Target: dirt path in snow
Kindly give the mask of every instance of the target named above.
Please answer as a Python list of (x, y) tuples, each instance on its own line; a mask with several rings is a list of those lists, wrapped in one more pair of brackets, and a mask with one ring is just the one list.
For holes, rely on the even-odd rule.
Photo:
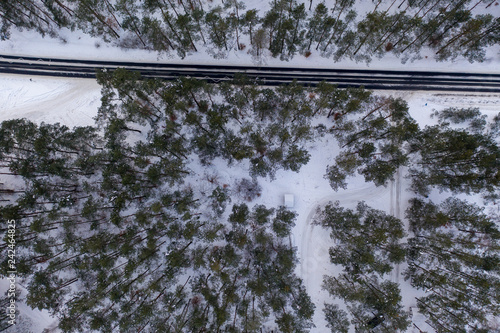
[[(322, 311), (323, 303), (331, 301), (330, 297), (321, 287), (324, 275), (335, 275), (341, 273), (342, 267), (330, 264), (329, 249), (334, 244), (328, 232), (321, 227), (312, 224), (318, 209), (323, 207), (330, 202), (339, 201), (342, 206), (353, 209), (359, 201), (365, 201), (374, 208), (381, 209), (377, 204), (373, 205), (371, 202), (380, 203), (387, 202), (383, 210), (403, 221), (405, 230), (408, 230), (408, 224), (404, 217), (404, 213), (410, 195), (402, 190), (409, 185), (407, 180), (403, 177), (405, 170), (400, 168), (396, 173), (393, 181), (389, 183), (387, 187), (373, 185), (365, 183), (363, 187), (333, 193), (314, 203), (310, 210), (302, 229), (299, 249), (300, 265), (300, 275), (303, 280), (307, 291), (317, 308), (314, 319), (317, 328), (310, 332), (324, 332), (326, 325)], [(392, 281), (398, 283), (404, 283), (400, 277), (400, 265), (396, 265), (391, 277)]]
[[(390, 214), (398, 219), (403, 220), (403, 217), (401, 213), (401, 191), (402, 187), (401, 174), (401, 168), (398, 168), (395, 177), (394, 181), (391, 181), (390, 189), (391, 203), (390, 210)], [(392, 280), (397, 283), (399, 282), (400, 274), (400, 264), (397, 264), (395, 268), (392, 273)], [(404, 230), (407, 230), (406, 225)]]

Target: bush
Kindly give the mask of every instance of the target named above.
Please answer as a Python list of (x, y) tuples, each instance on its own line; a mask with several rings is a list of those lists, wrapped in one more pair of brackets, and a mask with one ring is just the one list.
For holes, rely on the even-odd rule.
[(262, 189), (261, 187), (256, 180), (252, 180), (244, 178), (236, 185), (236, 191), (239, 197), (248, 201), (252, 201), (252, 200), (261, 195), (261, 191)]

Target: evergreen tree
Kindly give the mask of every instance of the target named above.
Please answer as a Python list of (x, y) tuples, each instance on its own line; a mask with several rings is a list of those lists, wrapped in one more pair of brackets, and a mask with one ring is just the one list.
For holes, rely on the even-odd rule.
[(329, 250), (331, 262), (343, 266), (345, 270), (351, 274), (367, 274), (375, 272), (381, 275), (391, 272), (393, 263), (401, 263), (404, 259), (404, 250), (399, 241), (406, 235), (401, 221), (382, 212), (369, 207), (363, 202), (358, 203), (356, 211), (345, 209), (337, 202), (333, 204), (328, 204), (319, 214), (314, 223), (322, 226), (330, 231), (330, 236), (337, 244)]
[(244, 33), (248, 33), (251, 45), (254, 45), (254, 36), (256, 32), (256, 28), (261, 19), (258, 15), (258, 11), (255, 9), (251, 9), (247, 11), (246, 11), (241, 21), (242, 21), (242, 26), (243, 26), (245, 30), (243, 30)]
[[(242, 16), (242, 12), (245, 8), (244, 3), (237, 0), (231, 0), (227, 2), (226, 1), (225, 6), (232, 11), (228, 18), (231, 28), (234, 29), (236, 41), (236, 47), (239, 51), (243, 49), (243, 45), (240, 40), (240, 36), (242, 35), (242, 27), (244, 23), (244, 20)], [(255, 24), (256, 14), (252, 15), (253, 12), (247, 12), (249, 21), (245, 23), (250, 24), (249, 28), (249, 32), (251, 31), (251, 27)]]
[(474, 133), (481, 133), (486, 130), (486, 115), (481, 114), (480, 110), (477, 108), (466, 108), (461, 109), (452, 107), (440, 111), (436, 111), (430, 116), (436, 116), (438, 119), (438, 123), (442, 126), (447, 126), (451, 124), (456, 125), (461, 125), (461, 127), (470, 131)]
[(313, 16), (308, 19), (308, 28), (305, 35), (305, 42), (303, 48), (303, 52), (311, 52), (312, 46), (313, 43), (317, 43), (316, 49), (318, 49), (319, 45), (323, 42), (325, 38), (329, 33), (335, 22), (335, 21), (332, 17), (328, 15), (328, 9), (323, 2), (316, 6)]
[(407, 104), (402, 99), (384, 98), (375, 98), (363, 93), (363, 91), (353, 91), (356, 95), (352, 96), (343, 110), (334, 111), (338, 106), (333, 107), (331, 113), (334, 117), (335, 126), (331, 130), (340, 143), (342, 150), (335, 160), (336, 164), (328, 167), (326, 177), (334, 189), (345, 186), (345, 178), (357, 172), (364, 175), (366, 181), (372, 181), (377, 185), (384, 185), (394, 174), (400, 166), (408, 164), (408, 154), (403, 145), (414, 137), (418, 130), (418, 124), (409, 116)]
[(126, 0), (121, 0), (117, 2), (115, 9), (123, 15), (124, 19), (122, 23), (119, 23), (114, 15), (115, 19), (117, 23), (121, 28), (132, 31), (135, 37), (138, 41), (136, 42), (143, 48), (148, 48), (143, 35), (143, 30), (144, 30), (141, 26), (141, 19), (135, 14), (139, 13), (139, 6), (136, 5), (134, 1)]
[(412, 179), (412, 188), (420, 194), (427, 195), (432, 187), (449, 190), (453, 192), (478, 193), (485, 191), (493, 193), (498, 185), (498, 160), (500, 152), (496, 142), (488, 135), (477, 133), (469, 133), (465, 130), (454, 130), (445, 125), (436, 125), (438, 126), (427, 127), (412, 141), (411, 151), (419, 153), (419, 158), (410, 170), (410, 175)]
[[(332, 13), (334, 17), (335, 21), (333, 25), (331, 33), (326, 40), (322, 49), (321, 49), (324, 54), (330, 55), (332, 51), (330, 46), (333, 46), (343, 39), (344, 32), (349, 30), (349, 25), (353, 22), (356, 15), (355, 11), (349, 9), (354, 5), (355, 1), (353, 0), (340, 0), (335, 2), (334, 6), (332, 9)], [(345, 20), (341, 19), (342, 14), (347, 11), (349, 12), (345, 16)], [(317, 50), (320, 45), (318, 42)]]
[(349, 329), (350, 323), (348, 319), (347, 313), (339, 308), (338, 305), (334, 305), (325, 303), (323, 311), (325, 313), (325, 317), (328, 323), (327, 325), (331, 330), (332, 333), (340, 332), (341, 333), (348, 333)]
[[(352, 39), (346, 43), (347, 45), (341, 49), (340, 53), (338, 53), (334, 56), (338, 59), (348, 56), (357, 61), (364, 60), (369, 63), (372, 53), (371, 49), (381, 37), (382, 32), (388, 27), (391, 22), (387, 12), (381, 12), (373, 11), (375, 12), (368, 13), (364, 20), (359, 22), (356, 31), (356, 40)], [(360, 53), (360, 50), (365, 47), (365, 51)]]
[(302, 42), (305, 32), (304, 28), (306, 15), (304, 4), (298, 4), (293, 0), (280, 0), (274, 2), (270, 11), (266, 13), (263, 19), (263, 27), (267, 29), (269, 34), (269, 49), (274, 57), (280, 56), (281, 60), (289, 60), (298, 50), (299, 46)]
[(120, 38), (118, 22), (112, 18), (112, 9), (108, 6), (106, 1), (86, 0), (67, 0), (75, 4), (74, 14), (77, 26), (85, 32), (95, 37), (102, 37), (104, 41), (109, 42)]
[(209, 29), (209, 36), (215, 48), (220, 51), (227, 52), (232, 46), (232, 40), (230, 32), (230, 23), (228, 19), (222, 16), (223, 14), (223, 9), (220, 7), (216, 7), (207, 13), (205, 17), (205, 21)]
[(478, 206), (453, 198), (448, 198), (439, 205), (417, 199), (412, 199), (407, 214), (411, 229), (415, 235), (408, 242), (408, 261), (409, 267), (405, 273), (406, 279), (410, 279), (412, 286), (427, 291), (426, 295), (417, 298), (417, 304), (421, 313), (427, 316), (431, 325), (438, 332), (456, 331), (461, 332), (486, 332), (490, 330), (489, 318), (499, 315), (498, 306), (500, 298), (498, 292), (500, 284), (499, 265), (499, 243), (500, 233), (495, 224)]
[[(347, 273), (343, 273), (336, 277), (325, 276), (323, 287), (333, 296), (343, 299), (348, 305), (348, 309), (351, 316), (351, 323), (357, 332), (376, 332), (405, 331), (409, 326), (411, 322), (408, 317), (408, 313), (404, 311), (401, 302), (401, 298), (400, 291), (397, 284), (387, 280), (381, 281), (374, 275), (354, 275)], [(329, 321), (332, 330), (341, 331), (346, 329), (345, 312), (334, 311), (332, 314), (331, 307), (327, 307), (325, 312)], [(381, 318), (375, 326), (373, 318)], [(333, 325), (339, 325), (334, 328)]]
[(435, 45), (437, 60), (441, 61), (455, 58), (462, 55), (467, 58), (470, 62), (483, 62), (485, 59), (486, 48), (497, 43), (500, 36), (497, 32), (500, 28), (500, 17), (495, 18), (491, 15), (478, 15), (473, 18), (469, 18), (463, 23), (458, 31), (451, 34), (447, 40), (443, 40), (439, 45)]
[(10, 27), (31, 29), (35, 30), (43, 36), (47, 34), (52, 37), (57, 37), (59, 28), (67, 27), (71, 27), (71, 20), (73, 15), (73, 11), (63, 4), (59, 2), (50, 1), (40, 2), (33, 0), (17, 0), (13, 1), (2, 1), (0, 4), (0, 12), (1, 22), (0, 31), (1, 33), (0, 40), (4, 40), (10, 37)]

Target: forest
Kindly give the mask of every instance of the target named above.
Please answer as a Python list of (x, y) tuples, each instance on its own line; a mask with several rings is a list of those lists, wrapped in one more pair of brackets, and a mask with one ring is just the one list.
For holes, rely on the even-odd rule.
[[(433, 124), (422, 125), (410, 116), (408, 103), (402, 98), (357, 87), (342, 89), (324, 82), (308, 87), (295, 82), (270, 88), (241, 74), (218, 85), (184, 76), (171, 81), (141, 77), (141, 73), (121, 69), (96, 72), (101, 91), (100, 106), (93, 125), (70, 128), (60, 123), (38, 123), (25, 119), (11, 119), (0, 123), (0, 251), (13, 248), (6, 221), (16, 221), (15, 264), (18, 280), (27, 289), (26, 305), (55, 315), (61, 332), (308, 332), (315, 329), (314, 314), (321, 313), (332, 333), (362, 332), (391, 333), (418, 329), (404, 305), (401, 284), (390, 278), (395, 266), (402, 265), (401, 277), (417, 291), (416, 307), (436, 333), (493, 333), (492, 320), (500, 316), (500, 214), (497, 208), (500, 202), (500, 113), (488, 117), (475, 107), (446, 107), (432, 112)], [(0, 2), (0, 40), (8, 41), (13, 30), (32, 30), (65, 43), (62, 31), (79, 31), (124, 50), (144, 49), (179, 60), (202, 52), (220, 60), (233, 51), (249, 52), (256, 60), (267, 55), (284, 61), (314, 54), (337, 62), (346, 59), (367, 63), (390, 54), (406, 63), (431, 50), (436, 61), (452, 61), (460, 57), (472, 62), (484, 62), (487, 49), (500, 44), (500, 21), (497, 0), (347, 0), (321, 1), (272, 0), (259, 3), (259, 9), (247, 7), (253, 3), (234, 0), (17, 0)], [(320, 307), (314, 303), (297, 269), (300, 260), (292, 232), (299, 218), (294, 209), (260, 204), (264, 180), (272, 181), (283, 170), (299, 178), (311, 158), (311, 148), (326, 138), (334, 158), (323, 166), (324, 180), (334, 193), (346, 189), (355, 178), (386, 188), (402, 170), (412, 196), (403, 215), (399, 218), (361, 201), (349, 209), (336, 200), (317, 208), (311, 222), (331, 237), (328, 253), (331, 266), (339, 268), (339, 274), (323, 276), (322, 291), (331, 297)], [(221, 160), (226, 170), (241, 170), (234, 182), (223, 182), (208, 170)], [(13, 266), (10, 256), (0, 256), (0, 276), (4, 278)], [(0, 331), (13, 330), (4, 312), (0, 316)], [(2, 293), (0, 303), (4, 307), (10, 300)]]
[[(327, 302), (322, 310), (332, 332), (348, 332), (350, 327), (360, 332), (404, 332), (411, 324), (408, 311), (402, 307), (400, 286), (387, 278), (396, 263), (408, 264), (404, 275), (415, 288), (425, 290), (427, 296), (417, 298), (418, 307), (436, 332), (490, 332), (489, 319), (499, 315), (500, 268), (498, 216), (475, 203), (454, 198), (453, 193), (477, 193), (490, 203), (498, 202), (500, 115), (488, 122), (478, 109), (449, 108), (433, 114), (439, 124), (422, 128), (410, 117), (405, 100), (376, 94), (361, 88), (340, 89), (324, 82), (313, 88), (292, 84), (269, 89), (241, 76), (217, 85), (185, 77), (171, 82), (154, 79), (142, 79), (138, 73), (121, 70), (97, 73), (103, 94), (95, 126), (70, 128), (59, 124), (37, 124), (21, 118), (3, 122), (0, 127), (0, 156), (3, 179), (12, 179), (0, 185), (2, 196), (1, 219), (17, 221), (16, 266), (19, 277), (28, 288), (27, 305), (48, 311), (58, 317), (62, 332), (272, 332), (308, 332), (314, 325), (312, 317), (317, 310), (295, 270), (299, 258), (289, 236), (297, 214), (284, 208), (251, 204), (261, 193), (260, 178), (272, 179), (278, 170), (298, 172), (310, 160), (307, 145), (326, 135), (338, 142), (340, 152), (332, 165), (325, 165), (325, 180), (336, 190), (347, 187), (350, 178), (358, 174), (379, 186), (387, 185), (399, 167), (407, 167), (414, 195), (406, 214), (411, 230), (405, 230), (401, 220), (360, 202), (354, 211), (333, 202), (318, 210), (314, 222), (328, 230), (332, 239), (330, 261), (344, 269), (340, 276), (325, 276), (323, 289), (346, 304), (347, 311)], [(247, 170), (235, 184), (221, 184), (215, 179), (206, 178), (210, 186), (202, 191), (192, 184), (215, 159), (224, 159), (228, 169), (246, 162)], [(438, 204), (427, 198), (432, 189), (450, 192), (450, 198)], [(2, 257), (2, 272), (8, 271), (8, 257)], [(5, 237), (2, 250), (9, 246)]]
[(500, 44), (500, 20), (497, 0), (363, 0), (338, 0), (325, 2), (316, 0), (271, 0), (266, 4), (259, 3), (254, 6), (267, 9), (247, 8), (247, 2), (235, 0), (150, 0), (144, 1), (118, 0), (13, 0), (0, 2), (0, 40), (8, 40), (12, 28), (34, 30), (42, 34), (66, 41), (60, 34), (61, 29), (78, 30), (124, 49), (143, 49), (183, 58), (194, 53), (205, 52), (216, 58), (224, 58), (231, 50), (246, 51), (259, 60), (265, 53), (285, 61), (297, 56), (309, 57), (313, 53), (330, 59), (335, 62), (345, 59), (368, 63), (375, 57), (380, 58), (390, 54), (400, 58), (403, 63), (422, 58), (421, 50), (432, 50), (436, 61), (448, 61), (458, 58), (464, 58), (471, 62), (481, 62), (485, 60), (486, 48)]

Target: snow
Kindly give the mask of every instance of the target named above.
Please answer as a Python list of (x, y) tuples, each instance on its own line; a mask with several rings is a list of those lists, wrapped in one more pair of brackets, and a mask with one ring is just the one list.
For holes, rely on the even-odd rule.
[[(297, 214), (296, 225), (293, 230), (292, 241), (297, 248), (299, 260), (296, 273), (303, 279), (308, 292), (316, 306), (314, 318), (315, 327), (311, 332), (328, 332), (322, 310), (324, 302), (333, 303), (337, 302), (321, 289), (323, 275), (330, 275), (338, 273), (340, 268), (333, 265), (329, 262), (328, 250), (332, 242), (327, 232), (320, 227), (311, 224), (317, 208), (323, 206), (329, 202), (338, 200), (343, 207), (354, 208), (358, 201), (364, 200), (371, 207), (383, 210), (401, 218), (412, 193), (405, 190), (408, 186), (408, 180), (402, 177), (404, 170), (398, 173), (396, 179), (386, 187), (377, 187), (358, 176), (349, 180), (347, 189), (334, 192), (323, 177), (328, 164), (332, 164), (337, 151), (336, 145), (332, 137), (325, 137), (308, 147), (311, 157), (308, 164), (302, 167), (300, 173), (281, 170), (277, 172), (275, 180), (258, 179), (263, 189), (261, 196), (251, 203), (275, 207), (282, 205), (285, 194), (294, 194), (294, 209)], [(36, 122), (59, 122), (70, 127), (78, 125), (92, 125), (99, 106), (100, 88), (95, 81), (86, 79), (44, 78), (23, 76), (3, 75), (0, 79), (0, 121), (25, 117)], [(500, 106), (500, 94), (474, 94), (462, 95), (453, 93), (399, 92), (383, 92), (404, 98), (409, 103), (411, 115), (423, 126), (435, 123), (429, 116), (435, 109), (439, 110), (448, 107), (479, 107), (481, 111), (490, 116), (497, 112)], [(414, 323), (421, 329), (431, 331), (416, 308), (415, 296), (423, 293), (413, 289), (399, 274), (404, 271), (403, 265), (394, 270), (391, 279), (401, 284), (403, 300), (406, 310), (412, 307)], [(248, 167), (247, 163), (238, 163), (232, 168), (227, 168), (224, 161), (218, 160), (207, 172), (216, 175), (219, 183), (233, 185), (235, 181), (247, 176), (241, 174), (241, 169)], [(33, 332), (41, 332), (42, 328), (55, 327), (54, 319), (45, 311), (32, 310), (20, 301), (20, 309), (22, 316), (34, 323)], [(1, 290), (6, 290), (6, 280), (2, 280), (0, 286)], [(419, 332), (415, 327), (408, 332)], [(435, 196), (447, 197), (445, 193)]]
[(70, 127), (77, 126), (87, 126), (95, 124), (93, 118), (97, 113), (97, 109), (100, 104), (100, 87), (95, 80), (87, 79), (66, 79), (9, 75), (2, 75), (0, 82), (0, 94), (2, 102), (0, 106), (0, 121), (24, 117), (38, 123), (44, 122), (65, 124)]
[[(46, 328), (51, 333), (57, 333), (62, 332), (57, 328), (57, 319), (51, 317), (48, 311), (46, 310), (41, 311), (36, 309), (33, 310), (22, 301), (26, 296), (26, 289), (16, 280), (16, 290), (21, 291), (20, 297), (16, 299), (16, 305), (19, 312), (16, 318), (16, 324), (3, 332), (8, 333), (42, 333)], [(0, 290), (5, 292), (9, 287), (9, 281), (6, 279), (0, 279)]]
[[(259, 179), (263, 194), (251, 204), (264, 204), (269, 207), (276, 207), (287, 203), (286, 194), (294, 194), (293, 207), (297, 215), (296, 225), (293, 230), (292, 241), (297, 250), (299, 261), (296, 272), (303, 280), (308, 292), (316, 306), (314, 318), (315, 327), (311, 332), (328, 332), (322, 310), (324, 302), (337, 303), (321, 287), (323, 275), (337, 274), (340, 269), (329, 262), (328, 250), (332, 242), (327, 232), (320, 227), (311, 224), (317, 208), (323, 206), (329, 202), (338, 200), (343, 207), (354, 208), (358, 201), (363, 200), (370, 206), (402, 218), (411, 194), (407, 190), (408, 180), (403, 177), (404, 170), (399, 171), (395, 180), (386, 187), (377, 187), (363, 181), (362, 176), (349, 179), (347, 189), (334, 192), (323, 177), (327, 165), (332, 164), (337, 151), (334, 139), (324, 138), (308, 148), (312, 159), (297, 173), (286, 171), (278, 171), (275, 180)], [(55, 58), (173, 63), (194, 64), (251, 65), (323, 68), (413, 70), (455, 71), (500, 74), (500, 45), (489, 49), (484, 63), (470, 63), (464, 59), (448, 62), (437, 62), (433, 59), (433, 51), (422, 51), (422, 59), (402, 64), (400, 59), (390, 55), (380, 59), (374, 58), (369, 65), (348, 60), (343, 60), (337, 63), (314, 52), (308, 57), (297, 55), (287, 63), (267, 55), (257, 58), (248, 53), (248, 47), (243, 51), (231, 50), (224, 59), (214, 59), (202, 47), (198, 53), (189, 55), (182, 61), (174, 54), (168, 55), (146, 50), (124, 50), (78, 31), (61, 30), (61, 38), (41, 38), (38, 33), (31, 31), (17, 31), (13, 28), (11, 39), (0, 42), (0, 55), (32, 56)], [(93, 125), (100, 102), (100, 88), (94, 79), (53, 78), (4, 74), (0, 76), (0, 121), (25, 117), (35, 122), (60, 123), (70, 127)], [(411, 116), (422, 126), (435, 124), (436, 120), (429, 117), (434, 109), (439, 110), (449, 107), (477, 107), (491, 119), (500, 109), (500, 94), (476, 94), (386, 91), (385, 94), (401, 97), (408, 102)], [(415, 297), (423, 293), (413, 289), (399, 274), (406, 268), (402, 265), (394, 270), (390, 279), (401, 284), (404, 305), (407, 310), (412, 309), (414, 322), (421, 330), (433, 332), (425, 322), (425, 318), (417, 312)], [(32, 310), (20, 300), (19, 309), (26, 322), (32, 322), (31, 332), (39, 333), (45, 328), (54, 328), (57, 323), (46, 311)], [(242, 177), (241, 169), (249, 166), (245, 163), (236, 163), (235, 168), (227, 168), (224, 161), (215, 161), (213, 167), (206, 171), (218, 176), (219, 183), (231, 186)], [(259, 8), (261, 16), (269, 7), (269, 0), (245, 0), (246, 8)], [(359, 14), (373, 10), (374, 2), (370, 0), (357, 1), (355, 9)], [(0, 280), (0, 290), (7, 290), (7, 280)], [(432, 193), (433, 198), (445, 198), (447, 193)], [(199, 187), (210, 187), (200, 176)], [(499, 12), (500, 6), (488, 9)], [(24, 296), (26, 290), (18, 285)], [(419, 332), (415, 327), (408, 332)], [(479, 6), (479, 13), (485, 9)], [(304, 1), (308, 9), (309, 1)]]
[[(322, 310), (324, 302), (337, 303), (345, 309), (341, 302), (332, 298), (321, 288), (323, 275), (336, 275), (341, 268), (330, 263), (328, 250), (332, 243), (328, 233), (320, 227), (311, 224), (317, 208), (337, 199), (343, 207), (354, 208), (358, 201), (364, 200), (368, 205), (402, 218), (411, 194), (407, 190), (408, 180), (402, 177), (404, 170), (398, 172), (396, 179), (386, 187), (378, 187), (364, 182), (360, 176), (349, 180), (347, 189), (334, 192), (323, 177), (327, 165), (332, 163), (337, 153), (333, 139), (324, 138), (310, 147), (311, 160), (299, 173), (288, 171), (278, 171), (275, 180), (259, 179), (263, 194), (251, 204), (264, 204), (269, 207), (276, 207), (287, 203), (286, 194), (294, 194), (293, 208), (297, 215), (296, 225), (293, 230), (292, 241), (297, 250), (299, 261), (296, 272), (303, 280), (308, 292), (316, 306), (313, 333), (328, 332)], [(313, 52), (308, 58), (298, 55), (286, 63), (266, 55), (257, 59), (248, 53), (248, 46), (244, 51), (231, 50), (224, 59), (215, 59), (206, 53), (204, 49), (181, 60), (177, 56), (142, 50), (125, 50), (79, 32), (61, 31), (62, 39), (42, 38), (35, 31), (13, 31), (10, 40), (0, 42), (0, 54), (56, 58), (173, 63), (197, 64), (253, 65), (322, 68), (413, 70), (459, 71), (500, 74), (500, 46), (488, 50), (485, 62), (471, 64), (462, 58), (451, 62), (435, 62), (431, 51), (422, 52), (423, 59), (402, 64), (400, 59), (390, 56), (374, 60), (368, 65), (347, 60), (336, 63)], [(34, 76), (0, 75), (0, 121), (25, 117), (35, 122), (61, 123), (70, 127), (92, 125), (100, 103), (100, 87), (94, 80), (84, 79), (51, 78)], [(477, 107), (491, 119), (500, 109), (500, 94), (471, 94), (387, 91), (383, 93), (403, 98), (408, 102), (411, 116), (422, 126), (435, 124), (436, 120), (428, 116), (434, 111), (449, 107)], [(23, 332), (41, 333), (46, 327), (51, 332), (57, 332), (57, 321), (46, 311), (33, 310), (20, 300), (26, 295), (26, 290), (18, 284), (22, 294), (19, 300), (20, 320), (30, 329)], [(416, 308), (415, 297), (424, 293), (414, 289), (400, 275), (405, 266), (395, 268), (390, 278), (400, 283), (405, 309), (413, 311), (412, 322), (423, 331), (433, 332)], [(218, 160), (208, 172), (218, 175), (218, 183), (232, 185), (242, 177), (240, 169), (248, 167), (246, 163), (237, 163), (234, 168), (227, 168), (225, 162)], [(247, 8), (259, 8), (262, 15), (269, 7), (269, 0), (245, 0)], [(374, 4), (371, 0), (362, 0), (357, 2), (355, 10), (360, 13), (370, 11)], [(440, 201), (446, 197), (447, 193), (432, 193), (432, 198)], [(7, 290), (8, 282), (4, 278), (0, 283), (0, 290)], [(200, 187), (210, 187), (200, 174)], [(19, 325), (6, 332), (21, 332)], [(417, 327), (412, 327), (409, 332), (418, 332)], [(500, 6), (489, 9), (499, 11)]]

